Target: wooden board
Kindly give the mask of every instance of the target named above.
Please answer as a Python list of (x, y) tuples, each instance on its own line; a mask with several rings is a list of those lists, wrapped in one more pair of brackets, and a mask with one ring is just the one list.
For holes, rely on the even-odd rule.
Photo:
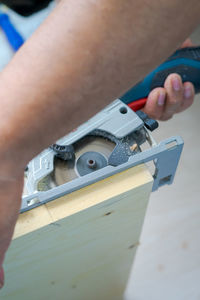
[(42, 206), (20, 215), (16, 228), (12, 244), (8, 252), (5, 265), (6, 277), (6, 285), (1, 294), (1, 300), (44, 300), (48, 299), (65, 300), (103, 300), (122, 299), (128, 278), (134, 255), (138, 244), (147, 205), (152, 186), (152, 178), (146, 167), (142, 165), (113, 176)]
[[(200, 93), (196, 98), (191, 108), (184, 113), (178, 114), (169, 122), (161, 122), (159, 129), (154, 132), (154, 138), (158, 141), (173, 135), (175, 133), (180, 134), (185, 142), (184, 148), (173, 185), (163, 187), (151, 195), (151, 199), (149, 204), (141, 239), (141, 246), (138, 251), (131, 278), (130, 278), (127, 296), (127, 300), (139, 299), (144, 300), (200, 300), (200, 194), (200, 157), (199, 153), (200, 145), (199, 131), (200, 97)], [(197, 35), (196, 44), (200, 46), (200, 26)]]

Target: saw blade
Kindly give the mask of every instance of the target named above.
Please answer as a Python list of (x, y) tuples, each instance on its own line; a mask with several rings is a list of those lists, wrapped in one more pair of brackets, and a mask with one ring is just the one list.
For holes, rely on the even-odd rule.
[(59, 159), (55, 159), (55, 164), (53, 177), (56, 187), (70, 181), (76, 178), (97, 170), (107, 165), (108, 163), (108, 159), (110, 155), (115, 147), (115, 143), (108, 140), (102, 137), (91, 136), (87, 136), (74, 145), (75, 155), (75, 161), (66, 161)]

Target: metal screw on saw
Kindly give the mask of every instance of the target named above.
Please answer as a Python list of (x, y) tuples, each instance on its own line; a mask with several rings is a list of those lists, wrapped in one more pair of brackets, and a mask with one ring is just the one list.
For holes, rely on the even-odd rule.
[(79, 176), (83, 176), (93, 172), (107, 166), (108, 164), (107, 160), (104, 156), (104, 155), (98, 152), (92, 151), (91, 151), (83, 153), (77, 160), (76, 163), (76, 169), (79, 175)]
[(88, 161), (87, 159), (87, 164), (89, 168), (94, 169), (95, 169), (97, 165), (95, 160), (91, 159), (89, 159)]

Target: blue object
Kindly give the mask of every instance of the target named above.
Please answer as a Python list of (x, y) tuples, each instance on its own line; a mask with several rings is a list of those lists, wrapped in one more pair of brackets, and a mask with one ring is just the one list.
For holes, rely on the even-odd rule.
[(193, 83), (195, 88), (195, 92), (198, 93), (200, 92), (200, 47), (189, 47), (187, 48), (183, 48), (177, 51), (166, 61), (153, 71), (140, 82), (132, 88), (124, 95), (120, 98), (124, 103), (128, 104), (135, 101), (148, 97), (149, 93), (156, 87), (163, 87), (165, 80), (169, 74), (174, 73), (178, 73), (181, 77), (183, 82), (189, 81)]
[(0, 13), (0, 26), (4, 32), (8, 40), (14, 51), (16, 51), (23, 45), (24, 41), (23, 37), (20, 34), (15, 28), (11, 22), (10, 23), (10, 19), (8, 15), (4, 13)]

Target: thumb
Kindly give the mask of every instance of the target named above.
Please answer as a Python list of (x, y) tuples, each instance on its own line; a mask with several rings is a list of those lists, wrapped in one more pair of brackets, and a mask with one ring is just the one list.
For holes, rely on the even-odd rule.
[(181, 48), (183, 48), (195, 46), (192, 42), (190, 38), (189, 38), (185, 40), (181, 46)]

